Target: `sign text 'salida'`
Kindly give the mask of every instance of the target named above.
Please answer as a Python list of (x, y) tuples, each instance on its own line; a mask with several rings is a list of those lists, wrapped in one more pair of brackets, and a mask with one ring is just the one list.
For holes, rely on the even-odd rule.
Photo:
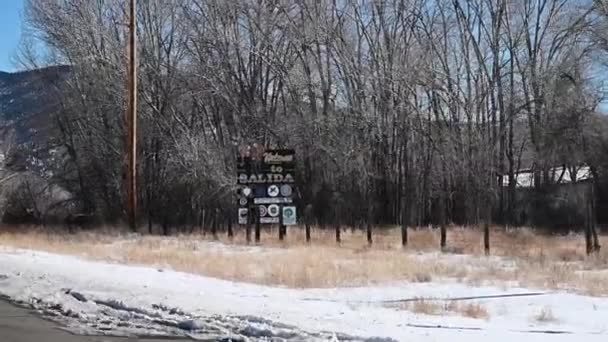
[(252, 174), (248, 175), (242, 172), (239, 176), (238, 180), (240, 184), (252, 184), (275, 183), (295, 183), (294, 177), (290, 173), (282, 174), (276, 174), (271, 173), (261, 174)]

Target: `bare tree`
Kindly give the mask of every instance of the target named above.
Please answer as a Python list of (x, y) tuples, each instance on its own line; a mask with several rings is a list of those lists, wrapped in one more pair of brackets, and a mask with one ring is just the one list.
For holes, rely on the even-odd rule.
[[(155, 0), (139, 3), (140, 71), (140, 155), (141, 209), (151, 233), (155, 224), (168, 228), (219, 225), (216, 210), (222, 207), (221, 221), (234, 214), (234, 157), (238, 145), (257, 142), (267, 147), (295, 147), (298, 154), (298, 177), (303, 204), (310, 204), (308, 224), (354, 225), (364, 221), (371, 235), (373, 224), (401, 224), (403, 245), (407, 244), (407, 225), (433, 224), (440, 227), (441, 247), (449, 245), (448, 223), (484, 224), (484, 244), (489, 253), (490, 223), (515, 224), (518, 204), (516, 172), (524, 166), (533, 166), (540, 208), (543, 192), (554, 180), (549, 173), (556, 164), (573, 169), (591, 160), (588, 125), (597, 106), (598, 85), (587, 79), (593, 58), (603, 45), (598, 23), (590, 17), (603, 13), (601, 2), (554, 0), (496, 0), (284, 1)], [(122, 217), (122, 124), (125, 36), (123, 3), (91, 0), (61, 1), (29, 0), (26, 7), (27, 28), (22, 53), (29, 65), (37, 65), (29, 47), (44, 43), (53, 62), (70, 65), (71, 73), (61, 90), (62, 107), (53, 117), (65, 158), (57, 167), (55, 181), (75, 194), (81, 208), (109, 220)], [(335, 193), (343, 200), (330, 200)]]

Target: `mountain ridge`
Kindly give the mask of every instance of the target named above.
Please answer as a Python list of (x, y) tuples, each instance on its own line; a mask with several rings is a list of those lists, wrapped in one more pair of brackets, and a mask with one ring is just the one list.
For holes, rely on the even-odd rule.
[(20, 145), (26, 145), (30, 144), (41, 145), (45, 143), (51, 135), (51, 114), (59, 108), (59, 98), (58, 93), (63, 82), (71, 70), (69, 66), (59, 65), (30, 70), (11, 72), (0, 71), (0, 140), (4, 141), (9, 135), (13, 135), (16, 143)]

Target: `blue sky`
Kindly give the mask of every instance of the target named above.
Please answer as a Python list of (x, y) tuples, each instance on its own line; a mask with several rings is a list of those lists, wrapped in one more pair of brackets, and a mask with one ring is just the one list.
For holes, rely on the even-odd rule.
[(20, 36), (21, 22), (24, 0), (0, 0), (0, 71), (14, 71), (15, 68), (10, 60), (16, 51), (19, 42)]

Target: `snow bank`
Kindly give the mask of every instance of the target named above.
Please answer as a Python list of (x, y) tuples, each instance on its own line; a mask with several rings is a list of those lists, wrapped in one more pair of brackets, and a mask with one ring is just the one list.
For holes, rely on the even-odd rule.
[[(18, 302), (29, 305), (65, 323), (74, 331), (131, 335), (187, 336), (202, 338), (219, 337), (237, 340), (276, 338), (290, 340), (363, 340), (372, 338), (403, 341), (510, 341), (515, 339), (527, 341), (574, 341), (584, 337), (586, 341), (606, 341), (608, 337), (606, 318), (608, 311), (608, 300), (565, 293), (555, 293), (533, 296), (493, 298), (497, 295), (537, 292), (527, 289), (476, 288), (454, 283), (406, 283), (360, 288), (310, 289), (289, 289), (238, 283), (171, 271), (87, 261), (73, 257), (22, 250), (0, 251), (0, 293)], [(490, 315), (488, 320), (469, 318), (453, 314), (431, 316), (387, 306), (386, 301), (420, 298), (444, 299), (471, 296), (489, 296), (474, 301), (487, 309)], [(544, 308), (550, 308), (556, 321), (541, 323), (533, 318)]]

